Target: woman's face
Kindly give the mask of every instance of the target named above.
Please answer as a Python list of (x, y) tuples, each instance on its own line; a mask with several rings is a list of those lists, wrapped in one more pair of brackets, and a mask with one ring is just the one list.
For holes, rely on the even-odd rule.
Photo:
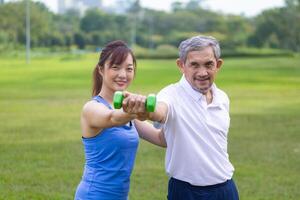
[(110, 67), (110, 60), (106, 60), (104, 67), (100, 72), (103, 78), (103, 83), (102, 87), (105, 87), (110, 90), (114, 92), (117, 91), (122, 91), (126, 89), (130, 84), (132, 81), (134, 77), (134, 68), (133, 59), (131, 55), (132, 54), (128, 54), (124, 62), (118, 65), (113, 63)]

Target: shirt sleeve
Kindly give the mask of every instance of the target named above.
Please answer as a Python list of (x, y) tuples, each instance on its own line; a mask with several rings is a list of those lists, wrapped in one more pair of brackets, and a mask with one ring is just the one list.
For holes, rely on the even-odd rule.
[(225, 96), (225, 107), (228, 113), (229, 113), (230, 109), (230, 101), (228, 96), (227, 95), (226, 93)]

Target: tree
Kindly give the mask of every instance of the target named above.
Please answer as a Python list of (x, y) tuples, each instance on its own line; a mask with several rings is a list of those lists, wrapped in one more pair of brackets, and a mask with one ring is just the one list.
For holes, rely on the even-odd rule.
[(178, 1), (176, 1), (171, 4), (171, 8), (172, 12), (175, 12), (183, 9), (183, 3)]
[(264, 46), (268, 47), (273, 46), (278, 46), (278, 48), (290, 49), (296, 51), (300, 51), (300, 33), (299, 35), (300, 26), (299, 22), (300, 20), (300, 16), (299, 12), (295, 12), (295, 9), (298, 9), (298, 4), (293, 4), (290, 2), (297, 2), (295, 1), (290, 1), (286, 7), (268, 10), (260, 14), (255, 20), (256, 25), (256, 29), (254, 33), (250, 38), (250, 42), (254, 43), (258, 46)]
[(86, 40), (85, 39), (84, 34), (83, 34), (79, 32), (77, 33), (75, 33), (74, 36), (74, 41), (76, 45), (77, 45), (79, 49), (84, 49), (86, 44)]
[(113, 23), (109, 15), (106, 14), (97, 9), (91, 9), (86, 12), (85, 16), (81, 19), (80, 24), (80, 29), (85, 32), (99, 31), (104, 30), (110, 28), (110, 27), (112, 24)]
[(201, 4), (206, 0), (189, 0), (191, 1), (187, 2), (186, 7), (187, 10), (194, 10), (200, 8)]

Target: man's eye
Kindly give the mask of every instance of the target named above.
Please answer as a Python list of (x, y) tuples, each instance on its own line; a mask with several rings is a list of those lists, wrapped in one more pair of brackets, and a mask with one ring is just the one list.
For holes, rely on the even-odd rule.
[(207, 63), (206, 66), (208, 68), (212, 68), (214, 66), (213, 63)]
[(128, 73), (129, 72), (132, 72), (133, 70), (133, 68), (127, 68)]
[(191, 65), (193, 68), (197, 68), (198, 66), (198, 64), (196, 63), (191, 63)]

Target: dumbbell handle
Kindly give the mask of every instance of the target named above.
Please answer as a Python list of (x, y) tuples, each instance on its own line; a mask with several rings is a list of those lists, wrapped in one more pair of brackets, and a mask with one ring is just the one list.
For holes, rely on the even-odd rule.
[[(149, 94), (147, 97), (145, 105), (146, 107), (146, 111), (150, 112), (154, 112), (156, 104), (156, 98), (155, 94)], [(113, 102), (114, 108), (118, 109), (122, 107), (122, 102), (124, 98), (123, 93), (121, 91), (117, 91), (114, 93)]]

